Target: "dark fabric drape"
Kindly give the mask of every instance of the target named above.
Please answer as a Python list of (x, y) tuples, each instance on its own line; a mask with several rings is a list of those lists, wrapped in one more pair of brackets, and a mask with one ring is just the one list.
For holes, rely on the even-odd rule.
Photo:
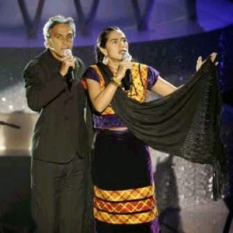
[(93, 191), (92, 170), (92, 166), (91, 166), (93, 154), (93, 147), (94, 131), (92, 117), (92, 109), (90, 101), (88, 97), (88, 94), (86, 92), (86, 109), (85, 120), (87, 124), (88, 135), (89, 145), (91, 149), (90, 148), (90, 153), (86, 162), (88, 163), (86, 172), (85, 177), (86, 177), (85, 184), (84, 193), (85, 191), (84, 197), (85, 195), (85, 205), (83, 223), (83, 233), (93, 233), (94, 231), (94, 218), (93, 207), (94, 209), (93, 202), (93, 198), (94, 196)]
[(85, 205), (83, 219), (83, 232), (88, 233), (93, 233), (94, 231), (94, 223), (93, 204), (93, 185), (91, 173), (91, 156), (92, 156), (91, 154), (87, 162), (88, 164), (88, 169), (86, 170), (85, 177), (86, 177), (85, 182), (85, 190), (84, 188), (85, 195), (84, 193), (85, 199)]
[[(115, 112), (125, 123), (131, 132), (138, 138), (154, 149), (178, 156), (192, 162), (204, 164), (209, 164), (213, 166), (213, 189), (214, 199), (220, 198), (226, 181), (226, 173), (225, 156), (220, 136), (221, 132), (221, 102), (217, 71), (216, 67), (209, 58), (193, 76), (192, 76), (186, 84), (173, 93), (167, 96), (150, 102), (140, 103), (132, 99), (128, 98), (123, 90), (119, 87), (113, 98), (111, 104)], [(106, 83), (110, 82), (113, 75), (107, 66), (101, 63), (97, 63)]]

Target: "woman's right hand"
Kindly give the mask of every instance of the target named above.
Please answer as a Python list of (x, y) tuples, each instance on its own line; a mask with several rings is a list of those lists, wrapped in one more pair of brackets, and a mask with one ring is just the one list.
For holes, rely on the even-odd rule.
[(127, 69), (131, 70), (132, 68), (132, 62), (128, 61), (123, 61), (119, 64), (117, 72), (115, 76), (120, 82), (125, 76), (126, 70), (129, 70)]

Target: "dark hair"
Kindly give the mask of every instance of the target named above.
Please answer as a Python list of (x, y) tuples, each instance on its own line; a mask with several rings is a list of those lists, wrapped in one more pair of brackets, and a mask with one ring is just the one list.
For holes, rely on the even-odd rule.
[(100, 47), (103, 48), (105, 48), (106, 44), (107, 43), (109, 34), (113, 31), (121, 31), (121, 29), (120, 28), (115, 26), (116, 27), (110, 27), (103, 29), (101, 33), (99, 35), (97, 39), (96, 53), (96, 58), (97, 62), (102, 62), (104, 57), (104, 54), (100, 51)]

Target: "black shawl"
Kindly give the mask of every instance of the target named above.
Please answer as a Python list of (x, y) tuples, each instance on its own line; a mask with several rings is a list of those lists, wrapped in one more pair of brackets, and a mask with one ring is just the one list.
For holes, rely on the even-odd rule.
[[(112, 100), (111, 104), (115, 112), (125, 123), (130, 131), (138, 138), (154, 149), (178, 156), (192, 162), (204, 164), (209, 164), (213, 166), (213, 194), (215, 200), (220, 198), (226, 181), (226, 173), (225, 156), (220, 136), (221, 126), (220, 122), (221, 110), (221, 102), (218, 78), (217, 69), (213, 62), (212, 63), (209, 58), (193, 76), (192, 76), (186, 84), (173, 93), (164, 97), (150, 102), (140, 103), (128, 97), (122, 89), (118, 88)], [(101, 63), (97, 64), (107, 84), (109, 83), (113, 75), (107, 66)]]

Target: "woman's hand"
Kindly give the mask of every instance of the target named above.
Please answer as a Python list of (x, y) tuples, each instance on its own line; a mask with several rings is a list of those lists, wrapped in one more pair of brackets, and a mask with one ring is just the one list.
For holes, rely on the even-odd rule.
[(126, 70), (129, 70), (127, 69), (131, 70), (132, 68), (132, 62), (128, 61), (122, 61), (119, 65), (116, 75), (117, 78), (120, 82), (125, 76)]
[[(206, 60), (207, 59), (204, 60), (203, 61), (201, 56), (199, 56), (196, 64), (196, 71), (198, 71), (202, 65), (203, 65)], [(214, 62), (216, 58), (217, 54), (218, 53), (213, 52), (210, 56), (212, 62)], [(218, 62), (215, 62), (216, 67), (218, 64)]]

